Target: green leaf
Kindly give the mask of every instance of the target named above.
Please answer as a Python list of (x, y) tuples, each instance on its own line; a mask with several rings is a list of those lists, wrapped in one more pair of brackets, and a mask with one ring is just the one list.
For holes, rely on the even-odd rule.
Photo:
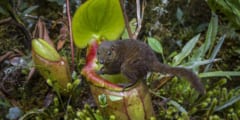
[(224, 103), (223, 105), (216, 107), (214, 111), (221, 111), (221, 110), (226, 108), (239, 101), (240, 99), (240, 95), (238, 95), (234, 97)]
[(192, 51), (192, 50), (195, 46), (198, 40), (199, 40), (200, 34), (199, 34), (194, 37), (185, 45), (180, 53), (174, 57), (174, 61), (173, 65), (176, 66), (180, 64), (184, 58), (188, 56)]
[[(222, 45), (225, 39), (226, 35), (224, 34), (220, 39), (216, 46), (215, 47), (212, 53), (211, 52), (210, 60), (212, 60), (216, 58), (218, 52), (219, 52)], [(204, 72), (208, 71), (212, 64), (209, 64), (205, 67)]]
[(207, 32), (206, 39), (204, 43), (200, 48), (200, 49), (204, 49), (203, 50), (200, 56), (200, 57), (204, 58), (203, 57), (208, 50), (210, 49), (210, 51), (212, 50), (214, 43), (216, 39), (218, 28), (218, 17), (217, 15), (213, 13), (211, 19), (210, 23), (209, 24)]
[(47, 115), (44, 111), (44, 109), (38, 109), (35, 108), (31, 109), (31, 110), (26, 112), (24, 115), (19, 118), (19, 120), (24, 120), (28, 119), (29, 116), (37, 115), (46, 116)]
[(192, 69), (196, 67), (198, 67), (202, 65), (210, 64), (217, 61), (222, 60), (220, 59), (207, 59), (209, 60), (195, 61), (194, 61), (183, 64), (183, 66), (187, 66), (184, 68)]
[(240, 76), (240, 71), (215, 71), (213, 72), (207, 72), (201, 73), (200, 72), (199, 77), (203, 78), (206, 77), (220, 77), (235, 76)]
[(211, 47), (212, 50), (212, 48), (216, 39), (217, 32), (218, 28), (218, 17), (214, 14), (213, 14), (210, 22), (208, 26), (208, 30), (207, 32), (206, 39), (203, 44), (199, 48), (194, 50), (193, 54), (190, 61), (199, 61), (204, 59), (206, 55), (206, 54), (210, 47)]
[(182, 12), (181, 8), (178, 7), (177, 9), (176, 16), (178, 21), (179, 21), (182, 25), (184, 21), (183, 16), (183, 10)]
[(95, 39), (98, 39), (103, 38), (107, 40), (114, 40), (118, 38), (123, 31), (124, 29), (124, 20), (120, 4), (118, 0), (87, 0), (83, 5), (79, 7), (74, 16), (72, 24), (73, 24), (73, 31), (74, 41), (77, 46), (81, 48), (85, 47), (89, 42)]
[(32, 49), (40, 56), (48, 60), (53, 61), (58, 61), (60, 60), (60, 56), (54, 48), (45, 41), (42, 39), (33, 39), (32, 42)]
[(107, 105), (107, 96), (104, 94), (102, 94), (98, 96), (98, 100), (100, 104), (102, 107), (106, 107)]
[[(136, 26), (137, 23), (136, 18), (134, 18), (129, 22), (129, 26), (132, 32), (136, 30), (137, 24)], [(126, 27), (121, 37), (123, 39), (129, 39), (129, 36), (127, 28)]]
[(187, 113), (186, 109), (175, 101), (171, 100), (169, 101), (170, 103), (171, 104), (176, 107), (179, 111), (183, 113)]
[(156, 39), (152, 37), (149, 37), (147, 38), (149, 46), (156, 52), (162, 54), (163, 54), (163, 49), (161, 43)]
[(94, 112), (94, 116), (96, 120), (104, 120), (103, 116), (101, 114), (95, 113)]
[[(175, 101), (173, 100), (169, 100), (169, 103), (173, 105), (175, 107), (181, 112), (183, 113), (187, 113), (187, 110), (182, 106)], [(160, 96), (162, 99), (167, 100), (167, 98), (162, 96)]]
[(240, 28), (240, 10), (239, 5), (240, 7), (240, 1), (238, 0), (207, 0), (207, 2), (209, 6), (212, 10), (216, 12), (217, 11), (223, 13), (226, 17), (226, 19), (228, 19), (232, 25), (234, 27), (238, 29)]
[(5, 9), (0, 6), (0, 14), (7, 15), (8, 15), (8, 13)]
[(36, 6), (32, 6), (23, 11), (22, 14), (24, 16), (27, 14), (31, 13), (31, 12), (39, 7), (38, 5), (34, 5)]
[(9, 102), (5, 99), (0, 99), (0, 106), (4, 107), (2, 108), (8, 108), (6, 107), (10, 108), (11, 106)]

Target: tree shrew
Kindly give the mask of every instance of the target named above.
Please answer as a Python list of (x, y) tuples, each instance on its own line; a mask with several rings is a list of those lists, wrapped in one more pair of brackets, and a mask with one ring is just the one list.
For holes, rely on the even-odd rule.
[(191, 84), (192, 87), (196, 89), (199, 93), (204, 94), (205, 90), (203, 85), (198, 77), (195, 73), (190, 70), (180, 67), (170, 67), (169, 65), (163, 64), (159, 61), (157, 57), (151, 48), (146, 44), (145, 43), (138, 40), (119, 40), (115, 41), (103, 41), (99, 46), (97, 52), (97, 58), (99, 63), (104, 65), (103, 66), (97, 73), (102, 74), (116, 74), (121, 73), (125, 76), (130, 80), (130, 83), (127, 83), (121, 86), (126, 87), (128, 87), (134, 85), (138, 80), (142, 80), (147, 74), (149, 72), (157, 72), (165, 74), (170, 74), (187, 79)]

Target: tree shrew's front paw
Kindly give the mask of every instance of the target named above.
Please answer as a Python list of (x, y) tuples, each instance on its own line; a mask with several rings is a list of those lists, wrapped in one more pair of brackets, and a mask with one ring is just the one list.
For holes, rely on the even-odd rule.
[(99, 75), (103, 75), (104, 73), (104, 67), (101, 67), (100, 70), (98, 70), (95, 72)]
[(97, 73), (95, 74), (102, 75), (104, 74), (102, 70), (101, 70), (94, 71)]

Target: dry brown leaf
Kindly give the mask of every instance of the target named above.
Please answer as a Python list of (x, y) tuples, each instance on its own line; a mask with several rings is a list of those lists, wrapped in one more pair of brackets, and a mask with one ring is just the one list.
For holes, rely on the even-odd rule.
[(9, 51), (4, 54), (5, 55), (0, 56), (0, 63), (6, 59), (13, 54), (15, 54), (11, 51)]
[(30, 70), (29, 74), (28, 74), (26, 83), (28, 83), (28, 82), (32, 77), (35, 72), (36, 68), (35, 70), (35, 67), (32, 67)]
[(66, 42), (68, 34), (68, 29), (67, 25), (64, 24), (60, 30), (59, 40), (57, 44), (57, 50), (59, 50), (63, 47)]
[(15, 52), (21, 56), (25, 56), (25, 54), (21, 51), (18, 49), (14, 49), (14, 53)]
[(41, 38), (48, 42), (51, 46), (55, 48), (53, 41), (50, 39), (47, 28), (46, 27), (45, 22), (40, 19), (39, 19), (37, 23), (33, 32), (33, 38)]

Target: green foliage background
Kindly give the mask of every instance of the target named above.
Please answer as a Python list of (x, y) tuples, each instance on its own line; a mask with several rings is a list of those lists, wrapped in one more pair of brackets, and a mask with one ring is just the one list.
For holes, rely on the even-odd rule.
[[(192, 69), (200, 76), (205, 86), (207, 91), (206, 95), (200, 95), (191, 88), (187, 81), (175, 77), (160, 87), (151, 87), (153, 81), (163, 80), (166, 76), (154, 74), (147, 79), (152, 95), (152, 99), (156, 114), (156, 119), (205, 119), (216, 120), (225, 119), (238, 120), (240, 117), (240, 88), (239, 90), (240, 80), (239, 74), (240, 68), (240, 59), (239, 12), (240, 5), (238, 0), (196, 0), (166, 1), (152, 0), (147, 2), (141, 31), (138, 37), (140, 40), (145, 41), (154, 49), (161, 62), (174, 66), (180, 66)], [(84, 79), (79, 74), (85, 62), (85, 57), (86, 49), (84, 48), (91, 39), (106, 39), (113, 40), (119, 38), (118, 34), (122, 33), (124, 23), (121, 16), (113, 16), (112, 19), (106, 19), (102, 16), (112, 16), (112, 11), (120, 13), (120, 6), (110, 6), (106, 8), (102, 7), (107, 3), (101, 3), (102, 6), (98, 7), (93, 11), (87, 11), (92, 14), (87, 14), (79, 12), (82, 17), (73, 16), (73, 31), (77, 32), (75, 42), (79, 48), (76, 48), (75, 62), (77, 63), (75, 70), (72, 74), (73, 83), (70, 84), (71, 95), (66, 97), (56, 95), (53, 90), (37, 72), (31, 80), (27, 80), (28, 74), (33, 66), (31, 63), (31, 56), (30, 49), (26, 46), (30, 42), (20, 28), (10, 22), (3, 22), (7, 17), (21, 24), (30, 34), (33, 30), (39, 16), (41, 16), (46, 23), (50, 36), (56, 44), (58, 42), (60, 28), (65, 21), (66, 16), (64, 4), (64, 0), (59, 1), (57, 0), (39, 1), (31, 0), (27, 1), (19, 0), (1, 0), (0, 5), (0, 57), (9, 51), (13, 51), (17, 49), (25, 54), (19, 58), (25, 62), (18, 66), (12, 65), (8, 60), (0, 63), (0, 119), (10, 119), (11, 115), (18, 115), (13, 111), (17, 112), (20, 119), (91, 119), (101, 120), (105, 118), (96, 107), (92, 97), (89, 93), (90, 89)], [(129, 17), (129, 21), (136, 17), (136, 8), (134, 0), (125, 0), (125, 8)], [(75, 0), (71, 0), (71, 14), (74, 14), (79, 6), (86, 1)], [(70, 59), (69, 41), (67, 40), (65, 46), (58, 52)], [(113, 23), (114, 30), (110, 27), (99, 23), (109, 23)], [(88, 0), (84, 9), (89, 9), (88, 6), (92, 0)], [(99, 10), (110, 11), (103, 14), (98, 14)], [(83, 23), (79, 25), (75, 19), (80, 19)], [(111, 119), (119, 119), (112, 116), (107, 116)], [(79, 85), (74, 83), (74, 81), (81, 81)], [(99, 0), (93, 2), (98, 5)], [(78, 31), (81, 27), (84, 31)], [(85, 17), (90, 18), (84, 21)], [(131, 23), (132, 27), (136, 24)], [(107, 31), (99, 32), (106, 29)]]

